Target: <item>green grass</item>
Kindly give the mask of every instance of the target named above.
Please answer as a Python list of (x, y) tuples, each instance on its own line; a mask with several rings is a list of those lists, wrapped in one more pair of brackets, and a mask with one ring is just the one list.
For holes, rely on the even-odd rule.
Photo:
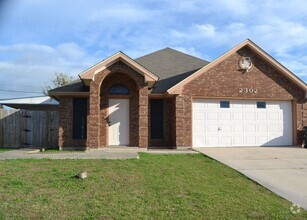
[(84, 150), (66, 150), (50, 149), (46, 149), (45, 151), (41, 151), (38, 153), (47, 154), (54, 154), (69, 153), (83, 153), (86, 151)]
[[(307, 213), (303, 211), (297, 215), (293, 215), (290, 210), (291, 203), (281, 198), (246, 178), (237, 172), (215, 161), (200, 154), (186, 155), (155, 155), (142, 153), (140, 159), (122, 160), (11, 160), (0, 161), (0, 218), (15, 219), (218, 219), (307, 219)], [(87, 171), (89, 176), (86, 180), (81, 180), (73, 177), (80, 171)]]
[(0, 148), (0, 153), (10, 151), (15, 149), (5, 148)]

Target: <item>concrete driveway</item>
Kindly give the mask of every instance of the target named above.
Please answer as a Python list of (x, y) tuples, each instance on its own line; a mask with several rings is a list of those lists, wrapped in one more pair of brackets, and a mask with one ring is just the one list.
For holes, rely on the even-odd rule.
[(198, 151), (230, 167), (234, 169), (260, 184), (284, 198), (294, 203), (299, 205), (307, 211), (307, 149), (292, 147), (263, 147), (241, 148), (228, 148), (194, 148)]

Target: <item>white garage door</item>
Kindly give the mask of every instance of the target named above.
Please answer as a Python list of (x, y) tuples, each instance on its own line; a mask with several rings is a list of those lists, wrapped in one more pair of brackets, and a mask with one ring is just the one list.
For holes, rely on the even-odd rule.
[(273, 146), (292, 145), (292, 112), (291, 101), (256, 101), (234, 100), (213, 100), (195, 99), (193, 102), (193, 147), (244, 146)]

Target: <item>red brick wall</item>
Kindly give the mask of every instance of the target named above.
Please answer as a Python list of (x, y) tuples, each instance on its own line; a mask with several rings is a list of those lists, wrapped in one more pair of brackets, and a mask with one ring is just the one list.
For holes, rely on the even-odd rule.
[[(182, 94), (176, 97), (176, 122), (174, 126), (176, 127), (176, 146), (191, 146), (192, 142), (192, 97), (201, 97), (205, 98), (212, 97), (244, 98), (275, 99), (293, 99), (297, 100), (297, 124), (298, 142), (301, 143), (302, 137), (302, 126), (307, 124), (307, 108), (304, 91), (290, 81), (269, 64), (256, 54), (246, 47), (229, 57), (225, 60), (211, 69), (202, 74), (198, 79), (192, 81), (183, 87)], [(241, 56), (246, 56), (251, 57), (254, 66), (249, 72), (244, 73), (239, 69), (238, 62)], [(239, 93), (239, 88), (254, 88), (258, 90), (258, 93)]]
[(122, 62), (118, 61), (106, 69), (95, 75), (94, 81), (91, 82), (90, 87), (90, 95), (88, 125), (88, 131), (87, 138), (88, 136), (87, 147), (92, 148), (107, 147), (107, 124), (105, 118), (107, 116), (108, 90), (113, 84), (122, 83), (130, 89), (131, 94), (129, 98), (130, 100), (130, 143), (131, 146), (148, 147), (148, 87), (145, 83), (144, 77), (140, 74)]
[(86, 140), (73, 139), (73, 97), (60, 97), (59, 104), (59, 147), (60, 149), (79, 148), (85, 148)]

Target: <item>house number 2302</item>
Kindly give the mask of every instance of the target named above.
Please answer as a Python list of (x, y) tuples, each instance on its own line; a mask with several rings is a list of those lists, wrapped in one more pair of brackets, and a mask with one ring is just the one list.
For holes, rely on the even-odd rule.
[(258, 89), (252, 88), (239, 88), (239, 93), (258, 93)]

